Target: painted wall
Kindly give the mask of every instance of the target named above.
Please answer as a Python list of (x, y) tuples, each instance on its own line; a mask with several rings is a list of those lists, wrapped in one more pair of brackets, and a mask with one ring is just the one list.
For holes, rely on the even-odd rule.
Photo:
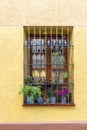
[(86, 45), (87, 39), (87, 27), (74, 27), (73, 38), (74, 36), (74, 49), (75, 47), (74, 54), (74, 76), (75, 84), (74, 97), (76, 106), (74, 107), (63, 107), (59, 106), (55, 107), (45, 107), (47, 106), (41, 107), (22, 107), (22, 102), (23, 96), (18, 94), (18, 92), (23, 81), (23, 28), (21, 27), (0, 27), (0, 91), (0, 121), (3, 122), (39, 122), (44, 121), (42, 122), (49, 121), (86, 121), (87, 119), (87, 81), (86, 83), (87, 77), (86, 75), (87, 71), (87, 43)]
[(35, 25), (68, 25), (83, 26), (87, 26), (87, 0), (2, 0), (0, 2), (0, 25)]
[[(85, 0), (74, 0), (69, 2), (69, 0), (60, 0), (62, 1), (56, 0), (50, 0), (50, 2), (47, 0), (36, 0), (38, 1), (30, 0), (24, 0), (26, 1), (20, 0), (2, 0), (4, 1), (0, 1), (0, 14), (1, 12), (0, 19), (0, 91), (0, 122), (48, 122), (69, 121), (87, 121), (87, 27), (79, 27), (82, 26), (86, 26), (87, 24), (87, 1)], [(19, 89), (20, 91), (20, 86), (23, 82), (23, 25), (59, 25), (73, 25), (74, 27), (73, 35), (74, 45), (74, 79), (75, 83), (74, 90), (74, 97), (76, 106), (74, 107), (64, 107), (60, 106), (54, 107), (22, 107), (22, 101), (23, 97), (18, 94)]]

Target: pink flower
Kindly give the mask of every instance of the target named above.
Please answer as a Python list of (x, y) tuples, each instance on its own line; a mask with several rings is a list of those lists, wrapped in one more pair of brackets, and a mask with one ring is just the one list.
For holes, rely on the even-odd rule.
[(59, 89), (58, 94), (60, 96), (67, 96), (68, 92), (69, 92), (67, 88), (64, 88), (60, 90)]

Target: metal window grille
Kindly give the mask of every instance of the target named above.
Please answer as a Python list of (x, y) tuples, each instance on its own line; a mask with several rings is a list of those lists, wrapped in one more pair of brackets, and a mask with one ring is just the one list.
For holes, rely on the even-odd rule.
[(32, 100), (34, 101), (32, 102), (29, 100), (27, 100), (27, 96), (25, 94), (24, 99), (24, 103), (27, 104), (49, 104), (47, 105), (54, 104), (70, 104), (74, 102), (73, 91), (74, 86), (73, 69), (73, 48), (74, 50), (73, 43), (73, 36), (72, 38), (73, 27), (68, 27), (62, 26), (64, 27), (58, 26), (44, 26), (46, 27), (40, 26), (38, 27), (36, 26), (32, 27), (24, 27), (24, 85), (31, 86), (33, 88), (38, 87), (41, 93), (39, 96), (34, 95)]

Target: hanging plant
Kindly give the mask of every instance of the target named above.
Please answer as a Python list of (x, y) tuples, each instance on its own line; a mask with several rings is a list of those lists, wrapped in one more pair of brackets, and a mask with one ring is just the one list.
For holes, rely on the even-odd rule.
[(62, 74), (63, 78), (68, 78), (69, 76), (68, 72), (63, 72)]
[(44, 31), (43, 35), (47, 35), (47, 33), (48, 32)]
[(53, 56), (57, 56), (59, 54), (57, 52), (53, 52), (52, 54)]
[(60, 62), (64, 62), (65, 60), (63, 56), (60, 57)]
[(57, 62), (56, 58), (57, 54), (57, 52), (53, 52), (52, 54), (53, 58), (53, 63), (56, 63)]
[(59, 50), (58, 55), (61, 55), (61, 51), (60, 52)]

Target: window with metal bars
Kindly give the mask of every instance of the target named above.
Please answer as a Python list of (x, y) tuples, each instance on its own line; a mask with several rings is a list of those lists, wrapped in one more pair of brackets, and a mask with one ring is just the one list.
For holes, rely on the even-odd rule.
[(58, 26), (44, 26), (46, 27), (41, 26), (37, 26), (31, 27), (33, 26), (29, 27), (24, 27), (24, 87), (26, 92), (27, 90), (27, 94), (24, 94), (24, 104), (31, 105), (66, 105), (73, 104), (74, 102), (73, 91), (74, 85), (73, 72), (74, 74), (73, 65), (73, 27), (69, 27), (63, 26), (64, 27)]

